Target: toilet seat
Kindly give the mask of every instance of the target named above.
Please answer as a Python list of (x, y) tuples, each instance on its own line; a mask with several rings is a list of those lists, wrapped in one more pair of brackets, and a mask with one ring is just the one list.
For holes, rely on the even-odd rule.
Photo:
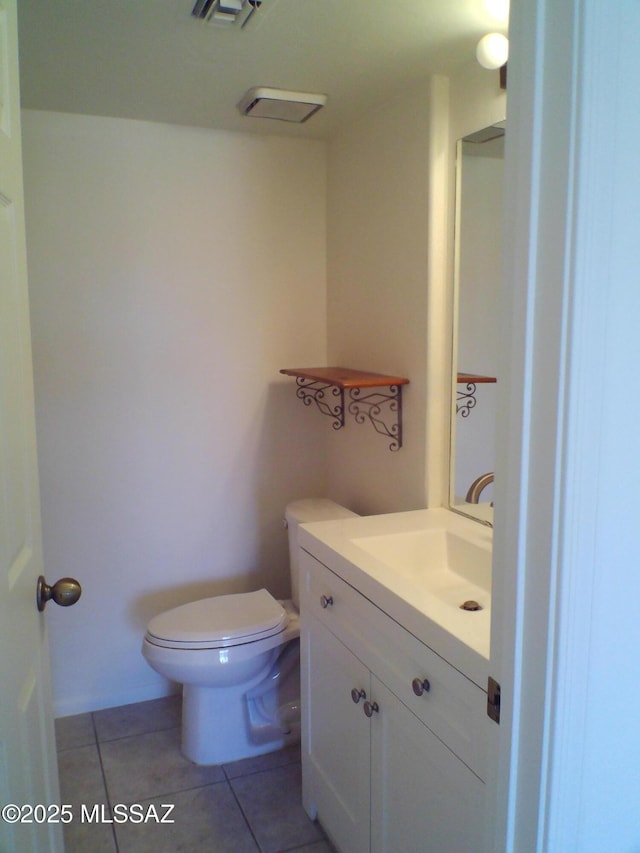
[(252, 592), (226, 595), (194, 601), (162, 613), (152, 619), (147, 626), (146, 640), (155, 645), (167, 648), (182, 649), (208, 649), (227, 648), (261, 640), (282, 632), (286, 627), (288, 619), (286, 611), (278, 601), (274, 599), (265, 588)]

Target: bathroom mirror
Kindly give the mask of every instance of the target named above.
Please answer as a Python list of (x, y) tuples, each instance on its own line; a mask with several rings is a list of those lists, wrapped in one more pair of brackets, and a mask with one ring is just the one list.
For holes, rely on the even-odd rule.
[(464, 137), (457, 144), (454, 286), (453, 387), (451, 432), (450, 507), (485, 523), (493, 523), (493, 477), (495, 453), (496, 387), (500, 377), (498, 358), (497, 322), (502, 265), (502, 208), (503, 204), (505, 123), (501, 122)]

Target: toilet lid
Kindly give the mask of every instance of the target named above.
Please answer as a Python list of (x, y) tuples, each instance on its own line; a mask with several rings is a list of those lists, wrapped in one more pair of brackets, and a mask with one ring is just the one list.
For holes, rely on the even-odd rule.
[(253, 592), (220, 596), (200, 600), (177, 607), (156, 616), (148, 623), (147, 634), (149, 638), (174, 647), (205, 648), (222, 648), (259, 640), (277, 633), (284, 629), (287, 620), (284, 608), (270, 594), (265, 588)]

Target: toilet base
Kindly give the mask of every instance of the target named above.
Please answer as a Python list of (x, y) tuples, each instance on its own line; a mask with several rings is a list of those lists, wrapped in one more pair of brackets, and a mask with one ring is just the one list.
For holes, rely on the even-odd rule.
[[(223, 689), (184, 684), (182, 704), (182, 753), (191, 761), (199, 765), (214, 765), (227, 763), (271, 752), (300, 741), (300, 719), (288, 719), (287, 709), (293, 704), (286, 690), (278, 689), (266, 698), (266, 709), (282, 705), (285, 726), (256, 726), (256, 709), (253, 702), (247, 703), (247, 694), (251, 695), (251, 688), (260, 684), (277, 656), (273, 657), (269, 665), (251, 682)], [(299, 695), (299, 668), (290, 682), (291, 690)]]

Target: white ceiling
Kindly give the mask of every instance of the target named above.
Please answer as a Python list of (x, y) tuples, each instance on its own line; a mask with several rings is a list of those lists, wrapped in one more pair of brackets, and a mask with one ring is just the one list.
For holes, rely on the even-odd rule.
[[(348, 120), (372, 107), (376, 101), (419, 79), (436, 72), (447, 73), (474, 59), (475, 43), (486, 31), (507, 31), (486, 9), (490, 0), (263, 0), (262, 7), (245, 29), (221, 28), (191, 17), (193, 0), (18, 0), (22, 99), (25, 108), (81, 113), (256, 132), (287, 133), (324, 139)], [(246, 90), (254, 85), (327, 93), (329, 104), (303, 126), (240, 116), (235, 105)]]

